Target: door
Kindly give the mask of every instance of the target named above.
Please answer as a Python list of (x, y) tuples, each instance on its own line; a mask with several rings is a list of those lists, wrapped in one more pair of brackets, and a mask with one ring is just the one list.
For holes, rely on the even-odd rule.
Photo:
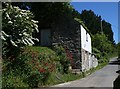
[(41, 30), (41, 46), (51, 46), (52, 42), (51, 44), (51, 31), (48, 29), (44, 29), (46, 30)]

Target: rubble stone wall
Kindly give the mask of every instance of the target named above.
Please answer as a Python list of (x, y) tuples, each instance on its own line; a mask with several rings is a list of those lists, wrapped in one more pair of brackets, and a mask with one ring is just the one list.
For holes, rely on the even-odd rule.
[(94, 55), (83, 49), (81, 49), (82, 63), (82, 71), (86, 71), (92, 68), (93, 68), (97, 67), (98, 63), (98, 61), (96, 57)]

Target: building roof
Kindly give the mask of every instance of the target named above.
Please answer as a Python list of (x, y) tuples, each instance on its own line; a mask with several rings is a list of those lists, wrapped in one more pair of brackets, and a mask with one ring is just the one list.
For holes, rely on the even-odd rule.
[(85, 25), (82, 20), (78, 19), (79, 18), (74, 18), (75, 22), (76, 21), (83, 26), (85, 30), (89, 33), (91, 37), (93, 37), (89, 30)]

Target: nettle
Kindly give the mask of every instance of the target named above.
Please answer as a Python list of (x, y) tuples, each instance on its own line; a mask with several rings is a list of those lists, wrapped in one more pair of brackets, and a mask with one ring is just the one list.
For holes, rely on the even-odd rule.
[(37, 40), (38, 42), (38, 39), (32, 37), (32, 33), (35, 31), (39, 32), (38, 31), (38, 24), (37, 26), (38, 21), (33, 20), (33, 16), (34, 17), (32, 13), (28, 10), (23, 10), (18, 7), (14, 6), (11, 6), (13, 5), (7, 3), (6, 6), (6, 8), (2, 9), (2, 32), (1, 30), (2, 35), (1, 37), (3, 41), (3, 45), (9, 45), (11, 44), (12, 46), (19, 47), (19, 48), (25, 46), (25, 45), (29, 45), (30, 46), (34, 44), (33, 40)]

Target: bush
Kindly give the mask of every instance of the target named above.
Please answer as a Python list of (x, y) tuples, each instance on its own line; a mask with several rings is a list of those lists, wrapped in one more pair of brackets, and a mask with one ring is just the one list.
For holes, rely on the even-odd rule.
[(8, 71), (10, 72), (5, 72), (3, 73), (2, 82), (2, 87), (5, 88), (11, 88), (15, 87), (13, 88), (22, 87), (27, 87), (25, 88), (29, 87), (29, 85), (23, 81), (22, 77), (18, 75), (19, 76), (14, 75), (14, 72), (12, 71)]
[(101, 57), (101, 53), (98, 49), (93, 47), (92, 51), (93, 49), (93, 53), (97, 58), (98, 59), (102, 58)]
[[(10, 78), (8, 78), (9, 80), (10, 79), (12, 84), (8, 85), (11, 87), (15, 87), (14, 86), (18, 87), (16, 85), (12, 86), (12, 85), (14, 82), (15, 81), (16, 83), (16, 80), (13, 81), (11, 79), (11, 76), (13, 76), (12, 78), (17, 76), (21, 76), (21, 78), (17, 77), (19, 79), (18, 84), (20, 80), (20, 84), (21, 82), (22, 84), (21, 80), (22, 81), (28, 84), (30, 88), (31, 87), (38, 87), (39, 83), (40, 85), (44, 85), (44, 84), (47, 80), (49, 76), (49, 75), (51, 72), (56, 70), (56, 65), (55, 60), (59, 59), (58, 58), (55, 54), (55, 52), (50, 49), (46, 47), (24, 47), (22, 51), (20, 52), (19, 56), (15, 59), (13, 60), (12, 58), (12, 62), (10, 62), (6, 60), (4, 63), (3, 72), (5, 73), (7, 72), (10, 77)], [(2, 77), (5, 79), (3, 80), (7, 81), (7, 78), (8, 76), (6, 75)], [(9, 71), (12, 71), (10, 70), (14, 71), (14, 75), (9, 74)], [(7, 83), (5, 83), (4, 86), (7, 86)]]
[(62, 67), (59, 71), (63, 73), (68, 73), (70, 62), (70, 61), (66, 54), (65, 50), (62, 46), (58, 45), (54, 46), (53, 50), (54, 50), (59, 58), (59, 60), (58, 60), (60, 64), (58, 65), (62, 65)]
[(5, 8), (2, 8), (2, 32), (1, 30), (2, 35), (0, 39), (2, 39), (2, 45), (3, 47), (2, 52), (4, 59), (6, 56), (6, 59), (10, 56), (14, 55), (15, 57), (15, 54), (19, 53), (18, 49), (27, 45), (32, 45), (35, 43), (32, 41), (37, 40), (38, 40), (37, 38), (33, 38), (33, 35), (32, 34), (37, 31), (38, 33), (38, 27), (36, 23), (38, 23), (38, 21), (33, 20), (34, 16), (33, 13), (32, 13), (28, 10), (23, 10), (18, 7), (14, 6), (13, 6), (9, 3), (2, 3), (5, 4)]
[[(22, 53), (19, 57), (21, 60), (21, 57), (24, 62), (25, 62), (27, 71), (29, 71), (27, 80), (28, 80), (28, 85), (29, 83), (30, 87), (38, 87), (39, 82), (42, 84), (44, 84), (47, 80), (49, 76), (49, 73), (55, 70), (55, 65), (56, 67), (55, 62), (56, 58), (57, 60), (57, 56), (55, 56), (55, 52), (51, 50), (46, 47), (26, 47)], [(31, 79), (32, 77), (32, 81)]]

